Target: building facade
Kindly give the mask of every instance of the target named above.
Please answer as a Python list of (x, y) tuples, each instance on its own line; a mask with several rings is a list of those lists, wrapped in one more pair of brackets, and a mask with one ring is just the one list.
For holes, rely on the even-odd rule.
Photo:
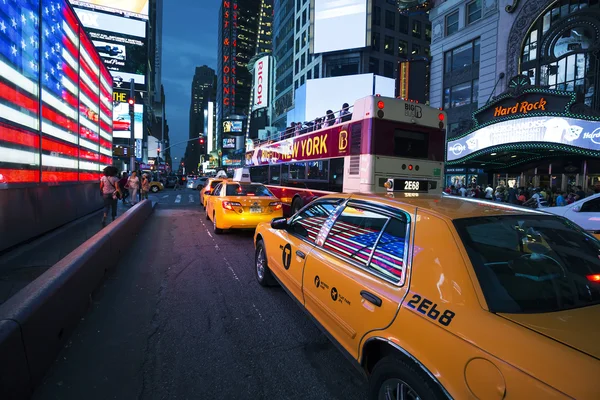
[(206, 132), (204, 132), (205, 122), (205, 112), (208, 101), (214, 101), (215, 85), (216, 78), (215, 71), (209, 67), (204, 65), (196, 68), (191, 87), (191, 98), (189, 114), (189, 137), (184, 158), (184, 163), (188, 172), (197, 171), (199, 163), (201, 162), (201, 155), (206, 152), (206, 143), (201, 143), (198, 137), (203, 136), (203, 141), (206, 142)]
[(598, 98), (600, 65), (597, 54), (600, 43), (600, 7), (598, 2), (554, 0), (503, 1), (478, 0), (470, 2), (450, 1), (440, 4), (430, 13), (433, 25), (431, 94), (432, 104), (447, 109), (449, 122), (446, 178), (448, 184), (486, 183), (551, 188), (566, 190), (579, 186), (589, 189), (600, 187), (600, 103)]

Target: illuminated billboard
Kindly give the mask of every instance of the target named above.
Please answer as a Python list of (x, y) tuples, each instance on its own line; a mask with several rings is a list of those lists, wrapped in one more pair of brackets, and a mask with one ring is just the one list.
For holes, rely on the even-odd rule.
[[(113, 110), (113, 138), (122, 138), (127, 139), (131, 138), (131, 125), (129, 111), (129, 103), (115, 103)], [(143, 139), (143, 112), (144, 106), (141, 104), (134, 104), (134, 129), (135, 139)]]
[(254, 68), (253, 100), (252, 111), (259, 109), (264, 108), (269, 106), (269, 99), (270, 71), (271, 65), (270, 60), (270, 56), (265, 56), (256, 61)]
[(224, 138), (223, 140), (223, 144), (222, 148), (225, 149), (235, 149), (236, 147), (236, 139), (234, 138)]
[(596, 121), (588, 121), (573, 118), (546, 116), (544, 117), (537, 117), (519, 118), (493, 124), (476, 130), (468, 135), (448, 142), (447, 147), (447, 161), (455, 161), (481, 151), (503, 145), (537, 142), (558, 145), (563, 145), (596, 151), (600, 150), (600, 123)]
[(349, 49), (366, 47), (367, 43), (367, 0), (314, 0), (314, 22), (313, 49), (314, 53), (324, 53)]
[(144, 85), (148, 59), (147, 48), (145, 40), (146, 32), (146, 23), (138, 20), (96, 12), (86, 9), (74, 8), (93, 43), (96, 50), (102, 58), (104, 64), (111, 73), (118, 87), (123, 87), (119, 84), (124, 81), (129, 82), (131, 78), (139, 85)]
[[(112, 80), (86, 34), (80, 29), (76, 16), (65, 0), (21, 0), (6, 2), (0, 7), (0, 20), (9, 20), (8, 16), (20, 16), (4, 26), (0, 38), (0, 90), (2, 94), (0, 102), (0, 187), (5, 188), (15, 184), (44, 182), (54, 184), (65, 182), (95, 181), (100, 178), (102, 168), (112, 163)], [(46, 10), (41, 16), (39, 10)]]
[(145, 19), (148, 19), (148, 10), (149, 0), (86, 0), (82, 1), (78, 0), (70, 0), (70, 3), (75, 6), (79, 6), (122, 15)]
[(223, 133), (242, 133), (243, 131), (243, 121), (239, 120), (229, 120), (227, 121), (223, 121)]

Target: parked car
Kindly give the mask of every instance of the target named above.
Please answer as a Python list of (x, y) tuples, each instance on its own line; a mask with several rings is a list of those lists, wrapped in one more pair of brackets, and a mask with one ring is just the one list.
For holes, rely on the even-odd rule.
[(598, 193), (575, 202), (566, 206), (545, 208), (542, 210), (553, 214), (562, 216), (570, 220), (580, 226), (585, 230), (592, 234), (600, 240), (600, 193)]

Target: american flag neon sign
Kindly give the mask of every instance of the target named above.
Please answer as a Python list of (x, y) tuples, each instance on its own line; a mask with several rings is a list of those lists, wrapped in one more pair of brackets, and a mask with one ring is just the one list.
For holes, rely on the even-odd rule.
[(80, 27), (76, 16), (65, 0), (0, 0), (0, 184), (47, 182), (52, 183), (97, 180), (104, 166), (112, 164), (112, 79), (102, 64), (91, 42)]

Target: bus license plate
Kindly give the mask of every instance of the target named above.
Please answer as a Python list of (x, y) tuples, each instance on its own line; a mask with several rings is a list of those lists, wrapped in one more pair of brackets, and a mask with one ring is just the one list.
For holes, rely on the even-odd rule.
[(429, 186), (429, 182), (425, 180), (400, 179), (394, 179), (394, 191), (401, 192), (428, 192)]
[(250, 213), (260, 213), (262, 212), (262, 208), (258, 207), (251, 207), (250, 209)]

